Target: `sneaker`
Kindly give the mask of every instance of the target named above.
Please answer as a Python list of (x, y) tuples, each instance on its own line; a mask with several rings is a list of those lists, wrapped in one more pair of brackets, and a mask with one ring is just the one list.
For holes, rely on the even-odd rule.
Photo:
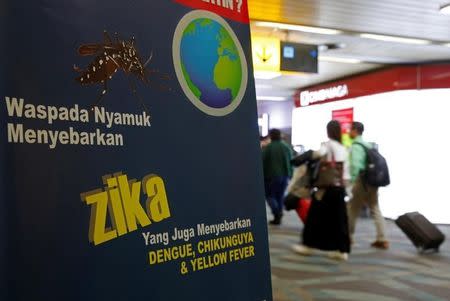
[(347, 261), (348, 259), (348, 253), (345, 253), (337, 251), (331, 251), (327, 253), (327, 256), (331, 259), (342, 261)]
[(281, 224), (281, 220), (280, 219), (276, 219), (276, 218), (270, 221), (269, 222), (270, 225), (279, 225)]
[(376, 241), (372, 243), (371, 246), (372, 247), (380, 249), (387, 250), (389, 247), (389, 242), (387, 241)]
[(275, 215), (273, 220), (272, 220), (268, 223), (271, 225), (280, 225), (281, 223), (282, 215)]
[(306, 246), (298, 244), (296, 244), (292, 246), (292, 250), (297, 253), (304, 256), (309, 256), (313, 254), (313, 249), (310, 248)]

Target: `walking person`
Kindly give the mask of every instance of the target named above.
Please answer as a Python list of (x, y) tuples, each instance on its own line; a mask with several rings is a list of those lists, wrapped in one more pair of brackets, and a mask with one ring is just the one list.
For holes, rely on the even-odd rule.
[(338, 121), (332, 120), (327, 125), (327, 132), (329, 140), (323, 143), (319, 151), (314, 151), (313, 158), (320, 158), (327, 162), (333, 162), (342, 165), (342, 178), (334, 184), (326, 188), (320, 188), (311, 195), (312, 201), (305, 224), (302, 236), (302, 244), (294, 245), (292, 250), (302, 255), (312, 255), (320, 251), (332, 259), (341, 260), (347, 260), (350, 252), (350, 242), (347, 212), (345, 200), (346, 194), (345, 186), (350, 179), (347, 149), (341, 144), (341, 127)]
[(362, 178), (361, 173), (366, 167), (367, 155), (363, 145), (371, 149), (373, 146), (363, 140), (362, 135), (364, 131), (364, 125), (360, 122), (353, 122), (350, 135), (353, 140), (350, 157), (350, 164), (352, 187), (352, 196), (349, 202), (348, 210), (349, 212), (349, 228), (351, 236), (354, 234), (356, 221), (362, 209), (363, 205), (367, 205), (374, 220), (376, 231), (376, 239), (370, 246), (381, 249), (389, 249), (389, 243), (386, 238), (385, 229), (385, 223), (379, 207), (378, 196), (378, 188), (367, 184)]
[(274, 217), (270, 224), (275, 225), (280, 225), (283, 213), (283, 198), (289, 179), (292, 175), (292, 169), (291, 165), (292, 153), (290, 146), (281, 139), (281, 131), (277, 129), (271, 129), (269, 132), (270, 142), (263, 150), (262, 156), (263, 158), (264, 182), (265, 186), (265, 196)]

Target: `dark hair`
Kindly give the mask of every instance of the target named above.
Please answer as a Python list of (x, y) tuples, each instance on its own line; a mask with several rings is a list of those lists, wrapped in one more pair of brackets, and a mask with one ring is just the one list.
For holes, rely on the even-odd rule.
[(329, 138), (338, 142), (341, 143), (341, 127), (340, 123), (336, 120), (331, 120), (327, 125), (327, 133)]
[(356, 121), (352, 123), (352, 130), (354, 130), (360, 135), (362, 135), (364, 131), (364, 125), (360, 122), (356, 122)]
[(271, 129), (269, 132), (269, 136), (271, 140), (281, 140), (281, 131), (278, 129)]

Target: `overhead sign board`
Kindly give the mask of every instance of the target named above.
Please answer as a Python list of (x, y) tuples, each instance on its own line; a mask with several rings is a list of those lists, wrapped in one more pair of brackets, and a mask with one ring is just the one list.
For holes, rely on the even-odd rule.
[(276, 38), (272, 37), (266, 37), (252, 36), (252, 50), (253, 64), (255, 71), (280, 72), (280, 40)]

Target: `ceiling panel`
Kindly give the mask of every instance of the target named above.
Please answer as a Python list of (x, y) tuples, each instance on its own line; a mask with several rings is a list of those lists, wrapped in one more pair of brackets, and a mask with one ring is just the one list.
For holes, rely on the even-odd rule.
[(270, 20), (278, 22), (320, 26), (360, 32), (366, 32), (382, 34), (394, 34), (404, 36), (430, 39), (438, 41), (450, 41), (450, 16), (441, 15), (438, 10), (440, 6), (446, 2), (441, 0), (323, 0), (249, 0), (249, 8), (250, 18), (254, 20)]
[[(256, 89), (257, 95), (290, 96), (295, 89), (339, 78), (345, 76), (381, 67), (387, 64), (412, 63), (435, 61), (450, 61), (450, 48), (443, 45), (450, 42), (450, 17), (439, 13), (439, 7), (447, 2), (444, 0), (309, 0), (249, 0), (249, 11), (252, 22), (252, 35), (275, 36), (285, 41), (318, 45), (333, 43), (345, 43), (345, 48), (324, 52), (320, 52), (319, 57), (328, 56), (358, 59), (364, 62), (360, 64), (344, 64), (319, 61), (319, 74), (304, 74), (284, 76), (271, 80), (256, 80), (257, 85)], [(255, 26), (257, 20), (339, 29), (345, 32), (340, 35), (331, 35), (315, 34), (282, 30)], [(378, 41), (359, 37), (359, 33), (370, 33), (426, 39), (433, 41), (432, 45), (417, 45)]]

